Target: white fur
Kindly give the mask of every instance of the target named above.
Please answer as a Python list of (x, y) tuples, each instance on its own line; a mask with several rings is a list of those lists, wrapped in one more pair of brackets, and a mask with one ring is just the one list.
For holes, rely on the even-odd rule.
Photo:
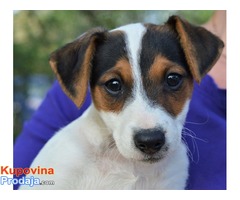
[(167, 156), (159, 162), (153, 163), (147, 163), (135, 160), (129, 159), (120, 154), (117, 148), (108, 148), (112, 141), (111, 137), (111, 132), (105, 125), (94, 106), (92, 104), (81, 118), (77, 119), (57, 133), (44, 147), (40, 152), (34, 161), (31, 167), (33, 168), (38, 166), (52, 168), (56, 171), (54, 175), (34, 175), (34, 177), (43, 180), (51, 180), (55, 181), (55, 185), (37, 185), (32, 188), (27, 186), (22, 186), (21, 189), (184, 189), (187, 176), (188, 159), (187, 159), (185, 146), (179, 144), (176, 151), (169, 152)]
[(141, 48), (142, 37), (146, 31), (146, 29), (142, 24), (138, 23), (136, 24), (132, 24), (121, 27), (117, 29), (125, 32), (125, 34), (127, 46), (128, 55), (129, 59), (132, 69), (133, 76), (134, 80), (134, 88), (135, 94), (142, 93), (143, 93), (142, 81), (139, 64), (139, 56)]
[[(183, 110), (176, 118), (167, 113), (163, 107), (151, 105), (143, 88), (139, 63), (139, 53), (141, 49), (141, 40), (143, 35), (146, 30), (141, 24), (136, 24), (118, 28), (126, 33), (127, 49), (129, 56), (134, 78), (134, 92), (132, 100), (126, 103), (123, 109), (119, 114), (107, 112), (100, 112), (95, 109), (94, 104), (90, 106), (83, 116), (77, 119), (61, 130), (46, 144), (34, 161), (31, 167), (37, 166), (54, 168), (55, 172), (54, 176), (46, 175), (36, 175), (42, 180), (54, 180), (56, 185), (42, 185), (36, 186), (32, 189), (184, 189), (188, 174), (188, 160), (185, 146), (181, 140), (181, 133), (188, 109), (189, 101), (186, 102)], [(160, 127), (165, 130), (166, 143), (169, 148), (167, 152), (162, 152), (163, 158), (158, 162), (153, 163), (143, 162), (144, 155), (135, 147), (133, 139), (134, 130), (139, 129), (150, 129)], [(22, 189), (31, 189), (31, 188), (23, 186)]]

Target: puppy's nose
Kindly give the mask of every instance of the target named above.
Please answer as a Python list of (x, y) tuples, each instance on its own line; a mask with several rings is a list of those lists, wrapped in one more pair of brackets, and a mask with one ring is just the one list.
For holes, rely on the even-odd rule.
[(163, 131), (159, 129), (146, 129), (138, 131), (137, 131), (135, 135), (134, 136), (134, 142), (136, 147), (143, 152), (147, 154), (153, 154), (159, 151), (165, 143), (165, 136)]

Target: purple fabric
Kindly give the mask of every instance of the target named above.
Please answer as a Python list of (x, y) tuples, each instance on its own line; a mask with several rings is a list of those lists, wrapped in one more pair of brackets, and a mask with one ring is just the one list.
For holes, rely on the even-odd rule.
[(192, 160), (190, 157), (190, 175), (187, 189), (210, 189), (208, 190), (226, 189), (226, 90), (219, 89), (215, 84), (213, 80), (210, 76), (206, 76), (202, 81), (200, 85), (195, 84), (194, 91), (186, 123), (186, 127), (192, 131), (191, 135), (196, 138), (192, 140), (191, 136), (184, 136), (189, 148), (192, 153)]
[[(186, 128), (191, 130), (191, 135), (195, 134), (195, 139), (190, 136), (184, 135), (184, 140), (187, 141), (191, 154), (190, 175), (187, 189), (226, 189), (226, 91), (218, 89), (210, 77), (206, 76), (200, 85), (195, 85), (190, 111), (187, 119)], [(25, 123), (22, 132), (17, 139), (14, 146), (14, 167), (17, 168), (21, 167), (22, 168), (29, 167), (32, 161), (42, 147), (55, 132), (75, 119), (82, 114), (91, 103), (91, 98), (89, 92), (83, 106), (79, 109), (77, 109), (70, 99), (63, 93), (57, 81), (55, 82), (49, 91), (45, 99), (40, 107), (35, 113), (31, 119)], [(17, 189), (18, 185), (14, 185), (14, 189)]]

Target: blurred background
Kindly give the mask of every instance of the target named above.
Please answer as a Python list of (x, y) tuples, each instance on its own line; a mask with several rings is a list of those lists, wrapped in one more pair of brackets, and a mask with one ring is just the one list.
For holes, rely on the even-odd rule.
[(48, 63), (48, 58), (51, 52), (74, 39), (89, 29), (94, 27), (101, 26), (110, 29), (129, 23), (142, 22), (148, 22), (158, 24), (160, 24), (167, 20), (170, 15), (179, 15), (187, 19), (192, 23), (199, 25), (204, 23), (210, 18), (214, 11), (209, 10), (205, 11), (199, 10), (189, 11), (191, 10), (171, 11), (106, 11), (49, 11), (45, 10), (43, 11), (14, 11), (14, 96), (14, 140), (21, 131), (24, 121), (28, 120), (41, 103), (55, 78)]

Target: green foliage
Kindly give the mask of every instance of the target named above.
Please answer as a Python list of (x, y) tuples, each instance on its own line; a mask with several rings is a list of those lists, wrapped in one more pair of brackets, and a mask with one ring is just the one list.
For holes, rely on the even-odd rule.
[(206, 23), (212, 15), (214, 11), (210, 10), (183, 10), (178, 12), (179, 15), (182, 16), (190, 22), (196, 24), (200, 25)]

